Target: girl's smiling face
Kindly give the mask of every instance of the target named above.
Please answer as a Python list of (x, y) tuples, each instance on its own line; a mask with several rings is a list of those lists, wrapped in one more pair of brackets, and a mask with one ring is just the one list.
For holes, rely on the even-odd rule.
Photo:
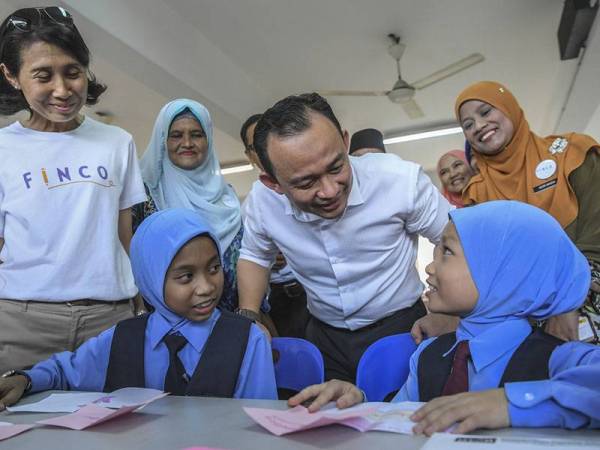
[(473, 280), (454, 224), (450, 221), (444, 230), (441, 241), (434, 249), (434, 260), (426, 267), (428, 289), (425, 295), (429, 301), (428, 308), (433, 312), (443, 313), (462, 316), (472, 311), (476, 304), (479, 296), (478, 291)]
[(222, 295), (224, 278), (218, 250), (212, 239), (205, 235), (193, 238), (181, 248), (172, 261), (165, 276), (164, 295), (166, 305), (174, 312), (180, 316), (195, 322), (200, 322), (209, 318), (216, 307)]

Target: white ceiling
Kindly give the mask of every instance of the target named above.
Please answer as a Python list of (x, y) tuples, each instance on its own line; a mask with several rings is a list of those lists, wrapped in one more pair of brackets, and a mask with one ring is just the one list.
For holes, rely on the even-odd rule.
[[(589, 48), (578, 74), (576, 60), (560, 62), (556, 36), (563, 0), (364, 0), (67, 0), (60, 3), (69, 9), (92, 51), (94, 71), (110, 88), (96, 109), (114, 112), (115, 123), (133, 133), (140, 151), (146, 147), (156, 113), (165, 102), (176, 97), (192, 97), (202, 102), (211, 110), (216, 128), (215, 138), (221, 162), (226, 163), (244, 158), (237, 131), (247, 116), (263, 110), (285, 95), (322, 89), (387, 90), (395, 82), (395, 63), (386, 52), (388, 32), (399, 34), (407, 47), (401, 61), (404, 79), (414, 81), (469, 54), (479, 52), (487, 58), (483, 63), (417, 93), (416, 98), (427, 116), (411, 122), (399, 107), (385, 98), (329, 98), (341, 124), (351, 132), (366, 127), (376, 127), (388, 134), (425, 128), (453, 120), (453, 105), (456, 95), (470, 83), (484, 79), (498, 80), (508, 85), (520, 101), (534, 130), (547, 134), (564, 125), (582, 131), (599, 122), (600, 91), (600, 33), (594, 33), (594, 48)], [(441, 152), (464, 144), (460, 135), (392, 146), (387, 149), (432, 170)], [(257, 173), (227, 176), (243, 197)], [(5, 16), (17, 7), (32, 5), (29, 1), (1, 1), (0, 12)]]

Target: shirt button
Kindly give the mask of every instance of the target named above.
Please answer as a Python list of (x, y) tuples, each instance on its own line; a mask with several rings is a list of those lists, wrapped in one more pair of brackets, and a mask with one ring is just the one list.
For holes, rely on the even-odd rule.
[(530, 393), (525, 393), (525, 400), (529, 401), (533, 401), (535, 397), (534, 394)]

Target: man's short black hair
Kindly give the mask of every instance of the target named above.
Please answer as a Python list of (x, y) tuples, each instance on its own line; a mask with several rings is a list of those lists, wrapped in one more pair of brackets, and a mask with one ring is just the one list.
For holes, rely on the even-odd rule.
[(279, 101), (262, 114), (254, 131), (254, 146), (265, 172), (275, 179), (275, 173), (267, 151), (267, 141), (270, 134), (280, 137), (289, 137), (297, 135), (309, 128), (311, 124), (309, 114), (313, 112), (324, 116), (331, 121), (343, 137), (342, 129), (329, 104), (323, 97), (316, 93), (305, 93), (305, 94), (289, 96)]
[(240, 135), (241, 139), (244, 144), (246, 148), (248, 144), (247, 141), (247, 131), (250, 126), (257, 122), (258, 122), (262, 115), (263, 114), (253, 114), (243, 123), (240, 131)]

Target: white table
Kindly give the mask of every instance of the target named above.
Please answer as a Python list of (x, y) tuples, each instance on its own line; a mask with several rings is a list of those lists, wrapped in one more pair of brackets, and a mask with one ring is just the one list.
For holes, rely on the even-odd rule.
[[(272, 435), (250, 419), (242, 410), (243, 405), (249, 406), (285, 409), (287, 404), (281, 401), (241, 400), (170, 396), (152, 403), (141, 411), (80, 431), (49, 427), (36, 428), (15, 437), (0, 442), (0, 450), (122, 450), (175, 450), (193, 446), (219, 447), (224, 449), (263, 450), (308, 449), (381, 450), (390, 449), (399, 450), (420, 448), (426, 441), (426, 437), (401, 435), (382, 432), (372, 432), (362, 433), (343, 426), (331, 426), (279, 437)], [(485, 433), (505, 436), (509, 435), (597, 439), (600, 450), (600, 432), (587, 430), (571, 432), (557, 429), (508, 429)], [(15, 423), (32, 423), (43, 418), (48, 418), (61, 414), (11, 413), (2, 412), (0, 420)], [(41, 393), (28, 397), (25, 401), (38, 401), (49, 393)]]

